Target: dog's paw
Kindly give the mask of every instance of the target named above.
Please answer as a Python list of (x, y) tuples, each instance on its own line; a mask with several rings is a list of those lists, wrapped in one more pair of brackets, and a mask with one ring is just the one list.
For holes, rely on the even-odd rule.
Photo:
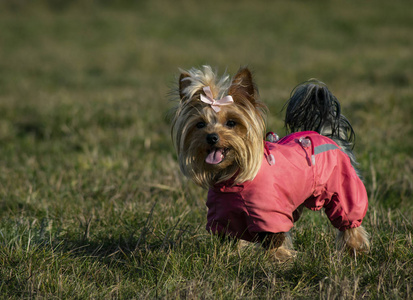
[(291, 261), (297, 256), (297, 251), (290, 249), (287, 248), (283, 246), (279, 247), (274, 249), (268, 250), (269, 255), (272, 260), (278, 263), (283, 263)]
[(236, 245), (237, 247), (238, 252), (241, 252), (246, 250), (250, 250), (251, 248), (255, 248), (256, 244), (254, 243), (249, 242), (244, 240), (239, 240)]
[(370, 249), (369, 236), (368, 232), (361, 225), (360, 227), (354, 228), (349, 229), (343, 232), (339, 232), (337, 239), (337, 246), (339, 250), (344, 250), (346, 249), (355, 254), (358, 253), (368, 253)]

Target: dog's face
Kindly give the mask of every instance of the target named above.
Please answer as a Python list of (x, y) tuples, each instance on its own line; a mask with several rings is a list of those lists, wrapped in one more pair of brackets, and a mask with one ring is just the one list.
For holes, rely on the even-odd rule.
[[(179, 80), (179, 92), (181, 100), (173, 122), (172, 134), (178, 154), (180, 166), (183, 173), (196, 183), (206, 188), (210, 187), (219, 182), (232, 179), (237, 183), (252, 179), (258, 171), (262, 157), (264, 122), (264, 106), (257, 101), (257, 93), (252, 80), (251, 74), (248, 69), (241, 69), (230, 83), (222, 79), (217, 84), (215, 76), (210, 69), (205, 68), (203, 73), (197, 69), (182, 73)], [(209, 87), (212, 95), (217, 98), (225, 94), (231, 96), (233, 102), (219, 107), (219, 111), (215, 111), (211, 105), (200, 100), (205, 96), (204, 87)]]
[(196, 160), (196, 166), (209, 172), (218, 173), (228, 168), (237, 168), (240, 166), (236, 159), (244, 152), (246, 144), (249, 142), (247, 135), (249, 125), (246, 120), (233, 103), (231, 107), (223, 107), (219, 113), (215, 113), (211, 108), (200, 103), (192, 107), (191, 117), (186, 120), (189, 129), (188, 132), (184, 137), (184, 150), (188, 155), (193, 156)]

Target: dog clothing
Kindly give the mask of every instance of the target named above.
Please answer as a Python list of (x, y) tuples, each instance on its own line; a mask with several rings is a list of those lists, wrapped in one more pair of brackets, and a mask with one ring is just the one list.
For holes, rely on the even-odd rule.
[[(293, 212), (302, 204), (314, 211), (324, 208), (327, 216), (333, 225), (341, 231), (351, 228), (359, 227), (367, 211), (368, 199), (365, 187), (351, 164), (350, 159), (334, 141), (315, 132), (307, 131), (290, 134), (275, 143), (266, 142), (265, 147), (268, 153), (264, 154), (261, 167), (256, 177), (252, 180), (234, 186), (231, 181), (220, 183), (209, 190), (206, 204), (208, 208), (207, 223), (207, 230), (215, 233), (224, 234), (250, 241), (255, 241), (258, 232), (268, 232), (273, 233), (288, 232), (293, 226)], [(275, 161), (274, 166), (267, 162), (267, 158), (271, 153)]]

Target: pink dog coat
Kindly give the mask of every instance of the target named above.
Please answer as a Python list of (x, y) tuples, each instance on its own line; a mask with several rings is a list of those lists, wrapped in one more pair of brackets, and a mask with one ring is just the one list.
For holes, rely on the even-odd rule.
[[(368, 200), (365, 187), (352, 166), (349, 158), (334, 141), (315, 132), (308, 131), (291, 134), (275, 143), (266, 142), (266, 147), (275, 159), (275, 164), (271, 166), (267, 161), (265, 153), (260, 170), (254, 180), (237, 185), (232, 185), (230, 181), (218, 184), (209, 190), (207, 202), (208, 212), (207, 230), (217, 233), (222, 233), (249, 241), (255, 240), (257, 233), (262, 232), (276, 233), (289, 231), (293, 226), (293, 212), (302, 204), (312, 210), (317, 211), (324, 207), (326, 213), (333, 226), (342, 231), (360, 226), (367, 210)], [(300, 141), (301, 137), (311, 141), (310, 146), (306, 147)]]

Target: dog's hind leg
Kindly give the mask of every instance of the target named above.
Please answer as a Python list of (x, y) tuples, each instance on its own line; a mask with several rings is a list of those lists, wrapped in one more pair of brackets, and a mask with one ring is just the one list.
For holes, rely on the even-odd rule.
[(362, 225), (358, 227), (349, 229), (344, 231), (340, 231), (337, 236), (337, 246), (339, 250), (347, 249), (353, 253), (362, 253), (369, 252), (370, 248), (369, 235)]

